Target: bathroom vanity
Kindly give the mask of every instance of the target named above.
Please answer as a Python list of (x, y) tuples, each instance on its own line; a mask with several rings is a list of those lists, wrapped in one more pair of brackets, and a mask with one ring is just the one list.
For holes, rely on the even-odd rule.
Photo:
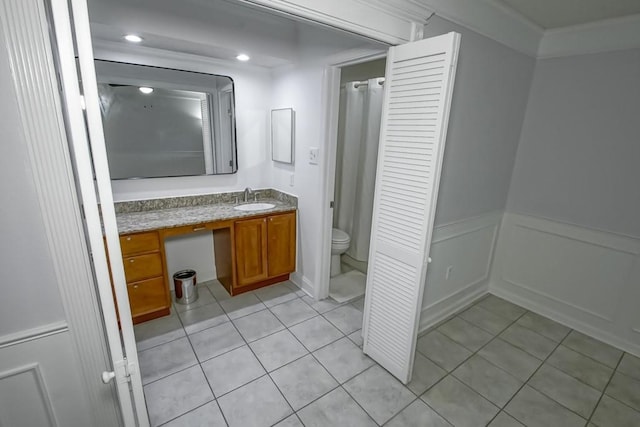
[(207, 232), (213, 237), (214, 258), (218, 279), (232, 296), (287, 280), (296, 267), (296, 219), (297, 199), (268, 189), (267, 196), (272, 208), (257, 210), (237, 210), (238, 204), (228, 201), (234, 195), (211, 195), (149, 200), (115, 204), (128, 294), (134, 324), (139, 323), (169, 314), (171, 305), (171, 272), (168, 273), (164, 245), (165, 239), (175, 236)]

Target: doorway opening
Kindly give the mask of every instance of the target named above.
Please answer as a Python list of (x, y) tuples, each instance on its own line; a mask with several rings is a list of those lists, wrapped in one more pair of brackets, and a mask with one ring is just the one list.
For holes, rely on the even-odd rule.
[(335, 150), (335, 164), (333, 196), (333, 213), (331, 235), (331, 255), (329, 281), (329, 296), (337, 302), (342, 303), (355, 300), (365, 295), (366, 279), (368, 263), (378, 150), (383, 97), (386, 57), (374, 60), (347, 66), (341, 68), (337, 139), (332, 149)]

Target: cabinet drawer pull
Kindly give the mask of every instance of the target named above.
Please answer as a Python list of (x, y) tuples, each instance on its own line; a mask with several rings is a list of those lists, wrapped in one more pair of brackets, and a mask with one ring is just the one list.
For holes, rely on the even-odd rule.
[(132, 237), (131, 238), (130, 236), (126, 238), (127, 241), (131, 241)]
[(134, 263), (135, 260), (134, 259), (130, 259), (129, 261), (130, 263)]
[(206, 230), (206, 227), (202, 226), (204, 227), (194, 227), (193, 230), (194, 232), (199, 231)]
[(262, 221), (267, 222), (267, 219), (266, 218)]
[(138, 289), (138, 286), (140, 285), (134, 285), (133, 287), (134, 289)]

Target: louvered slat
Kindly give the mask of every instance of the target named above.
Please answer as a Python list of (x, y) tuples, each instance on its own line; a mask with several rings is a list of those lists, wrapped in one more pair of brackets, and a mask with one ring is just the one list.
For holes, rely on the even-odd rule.
[(363, 327), (364, 351), (389, 371), (405, 383), (411, 379), (418, 320), (422, 298), (431, 233), (450, 104), (460, 35), (451, 33), (446, 35), (391, 48), (387, 60), (385, 90), (375, 194), (373, 223)]

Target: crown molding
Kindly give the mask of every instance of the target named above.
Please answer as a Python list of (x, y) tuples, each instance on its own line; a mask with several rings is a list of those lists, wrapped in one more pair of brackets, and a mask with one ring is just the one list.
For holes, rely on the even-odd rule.
[(579, 25), (544, 31), (538, 51), (538, 58), (548, 58), (577, 55), (599, 53), (629, 49), (640, 48), (640, 14), (620, 18), (610, 19)]
[[(320, 2), (316, 0), (241, 0), (244, 2), (268, 8), (272, 8), (304, 18), (334, 26), (392, 44), (406, 43), (410, 38), (411, 24), (424, 24), (432, 13), (529, 56), (536, 58), (547, 58), (640, 48), (640, 14), (636, 15), (546, 31), (516, 11), (494, 0), (348, 0), (351, 7), (345, 7), (344, 0), (332, 0)], [(101, 45), (110, 51), (116, 47)], [(190, 58), (201, 62), (203, 58)]]
[[(427, 9), (433, 11), (439, 16), (453, 22), (529, 56), (536, 57), (540, 41), (545, 31), (517, 12), (492, 0), (423, 0), (419, 2)], [(406, 0), (402, 3), (418, 3), (419, 0)]]
[(494, 0), (355, 0), (395, 17), (412, 22), (424, 23), (432, 13), (516, 50), (529, 56), (541, 59), (640, 48), (640, 14), (626, 17), (604, 20), (591, 23), (548, 30), (544, 29), (513, 9)]
[(367, 5), (368, 7), (376, 9), (384, 13), (409, 22), (417, 22), (423, 24), (425, 23), (434, 10), (427, 5), (427, 2), (423, 2), (415, 0), (355, 0), (356, 2)]

